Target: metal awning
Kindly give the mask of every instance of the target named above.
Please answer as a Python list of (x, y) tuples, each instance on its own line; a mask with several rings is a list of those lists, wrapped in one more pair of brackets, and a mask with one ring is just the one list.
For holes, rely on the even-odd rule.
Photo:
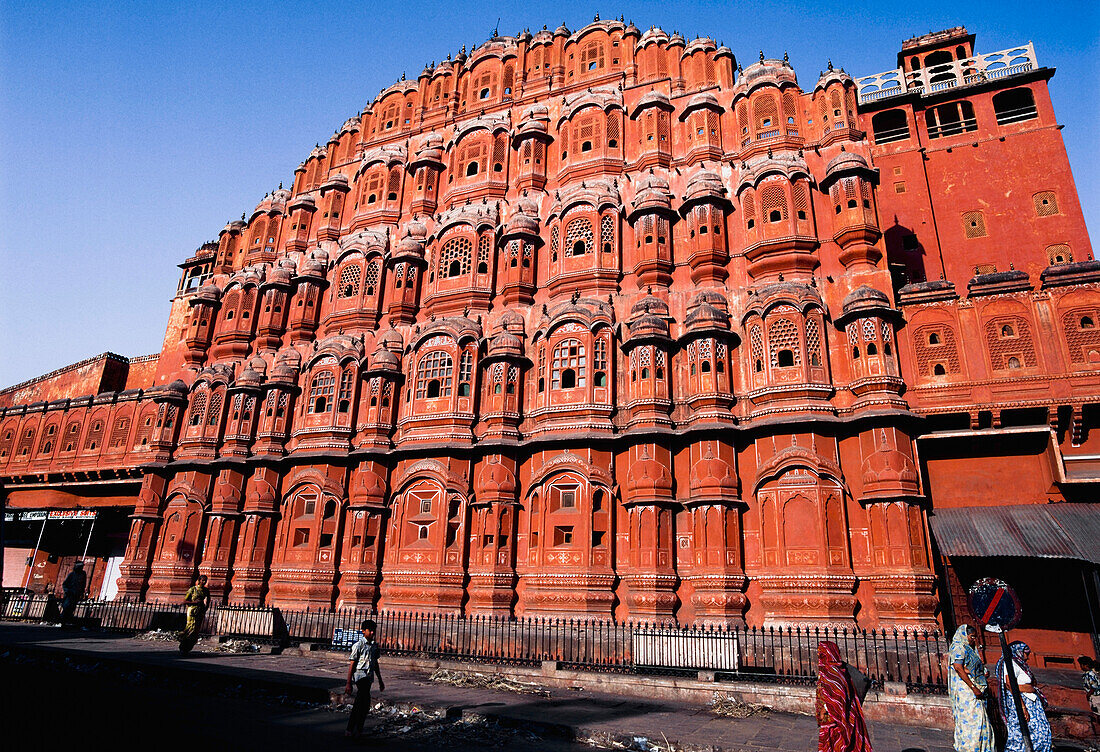
[(948, 556), (975, 557), (1004, 557), (1008, 556), (1074, 559), (1100, 564), (1100, 504), (1070, 503), (1030, 504), (1001, 507), (970, 507), (934, 510), (930, 522), (935, 540), (941, 552)]

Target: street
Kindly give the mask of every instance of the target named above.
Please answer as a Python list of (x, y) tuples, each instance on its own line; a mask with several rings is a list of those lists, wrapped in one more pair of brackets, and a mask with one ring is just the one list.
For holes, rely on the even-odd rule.
[(0, 709), (3, 724), (10, 749), (136, 749), (147, 748), (172, 749), (188, 747), (218, 750), (297, 750), (316, 747), (376, 750), (438, 750), (443, 743), (451, 750), (526, 750), (563, 752), (592, 748), (563, 740), (550, 740), (488, 724), (456, 718), (380, 723), (377, 715), (368, 719), (368, 728), (383, 728), (356, 741), (342, 737), (348, 714), (321, 706), (267, 697), (230, 696), (230, 691), (212, 695), (193, 687), (173, 686), (138, 672), (123, 673), (85, 662), (24, 660), (5, 652), (0, 655)]

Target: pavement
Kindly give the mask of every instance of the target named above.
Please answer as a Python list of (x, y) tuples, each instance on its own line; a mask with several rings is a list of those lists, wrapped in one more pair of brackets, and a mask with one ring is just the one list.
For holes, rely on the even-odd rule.
[[(817, 728), (813, 717), (773, 711), (744, 718), (719, 717), (704, 706), (599, 693), (585, 689), (553, 689), (545, 696), (429, 682), (425, 672), (390, 666), (384, 655), (380, 663), (387, 690), (373, 696), (384, 703), (370, 723), (384, 726), (387, 712), (397, 718), (397, 730), (407, 730), (404, 719), (421, 714), (467, 722), (484, 722), (537, 735), (541, 739), (556, 739), (610, 748), (721, 752), (805, 752), (816, 748)], [(156, 677), (191, 689), (190, 694), (230, 691), (231, 698), (290, 703), (302, 708), (329, 707), (333, 692), (339, 693), (346, 677), (346, 663), (292, 650), (281, 654), (216, 652), (214, 644), (201, 644), (189, 657), (179, 656), (175, 643), (143, 640), (110, 633), (6, 622), (0, 625), (0, 667), (13, 661), (49, 661), (86, 672), (89, 666), (127, 676)], [(951, 752), (951, 732), (878, 722), (868, 725), (876, 752)], [(390, 743), (379, 748), (412, 749), (413, 744)]]

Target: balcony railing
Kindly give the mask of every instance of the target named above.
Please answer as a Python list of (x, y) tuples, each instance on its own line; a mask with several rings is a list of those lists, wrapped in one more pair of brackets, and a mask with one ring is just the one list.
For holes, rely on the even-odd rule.
[(1038, 67), (1032, 42), (1025, 45), (907, 72), (901, 68), (856, 79), (860, 105), (891, 97), (911, 93), (927, 95), (955, 88), (968, 86), (1033, 70)]

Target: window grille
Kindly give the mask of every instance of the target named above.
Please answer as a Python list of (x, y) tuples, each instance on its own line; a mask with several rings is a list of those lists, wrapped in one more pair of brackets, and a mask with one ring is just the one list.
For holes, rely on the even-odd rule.
[(441, 247), (438, 271), (441, 278), (451, 278), (464, 275), (469, 272), (471, 256), (473, 245), (468, 237), (458, 237), (448, 241)]
[(585, 386), (586, 366), (585, 348), (583, 344), (574, 339), (567, 339), (558, 344), (554, 349), (551, 366), (551, 389), (563, 388), (562, 376), (565, 371), (571, 370), (573, 374), (573, 385), (578, 388)]
[(586, 255), (592, 252), (593, 236), (592, 222), (586, 217), (579, 217), (569, 222), (566, 232), (565, 247), (566, 256)]
[(311, 384), (309, 413), (326, 413), (332, 410), (332, 400), (335, 388), (335, 377), (331, 372), (325, 371), (316, 376)]
[(341, 273), (339, 286), (337, 294), (338, 298), (350, 298), (358, 296), (361, 271), (360, 266), (354, 262), (345, 266)]
[(1055, 193), (1051, 191), (1045, 191), (1034, 194), (1034, 202), (1036, 215), (1040, 217), (1047, 216), (1057, 215), (1059, 211)]
[(452, 387), (452, 372), (453, 362), (449, 354), (438, 350), (430, 352), (423, 356), (419, 362), (418, 369), (416, 395), (418, 399), (428, 396), (429, 382), (438, 381), (439, 396), (446, 397), (451, 395)]

